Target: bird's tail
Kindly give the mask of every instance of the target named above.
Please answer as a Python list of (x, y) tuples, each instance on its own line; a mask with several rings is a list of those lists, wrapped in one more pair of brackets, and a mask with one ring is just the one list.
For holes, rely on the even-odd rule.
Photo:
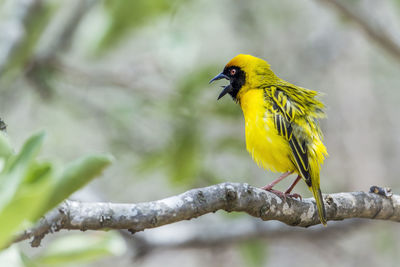
[(325, 227), (327, 224), (326, 212), (325, 209), (322, 194), (318, 183), (313, 183), (311, 187), (310, 188), (312, 192), (315, 199), (318, 211), (319, 217), (321, 222)]

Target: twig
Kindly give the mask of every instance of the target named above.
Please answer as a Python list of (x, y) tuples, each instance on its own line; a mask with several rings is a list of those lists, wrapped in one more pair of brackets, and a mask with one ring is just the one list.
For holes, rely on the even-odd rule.
[(400, 62), (400, 43), (393, 38), (383, 29), (371, 24), (369, 20), (358, 14), (340, 1), (338, 0), (318, 0), (329, 4), (334, 8), (341, 14), (353, 22), (361, 28), (371, 40), (375, 42), (390, 54), (395, 57)]
[(59, 52), (63, 50), (69, 46), (78, 27), (85, 16), (94, 6), (99, 1), (91, 0), (78, 0), (74, 1), (67, 6), (71, 10), (68, 10), (66, 18), (57, 23), (58, 27), (55, 31), (51, 32), (45, 32), (43, 39), (48, 39), (43, 46), (37, 53), (34, 60), (39, 61), (44, 63), (52, 61), (56, 56)]
[(92, 0), (78, 0), (68, 4), (70, 8), (65, 19), (61, 19), (59, 23), (53, 23), (58, 27), (54, 30), (51, 28), (45, 32), (41, 38), (39, 49), (32, 58), (30, 62), (29, 67), (25, 69), (25, 75), (34, 87), (44, 99), (51, 97), (52, 93), (52, 89), (48, 82), (43, 78), (42, 73), (50, 73), (52, 69), (52, 62), (56, 61), (59, 52), (66, 49), (70, 44), (76, 30), (85, 16), (98, 1)]
[(27, 34), (26, 29), (27, 25), (29, 25), (31, 18), (37, 7), (41, 5), (42, 1), (40, 0), (15, 0), (12, 4), (9, 11), (13, 15), (7, 16), (1, 20), (5, 20), (1, 23), (0, 32), (0, 74), (2, 74), (11, 58), (12, 58)]
[[(136, 204), (108, 203), (97, 202), (91, 203), (86, 203), (74, 201), (66, 201), (57, 209), (52, 211), (47, 215), (32, 229), (23, 233), (15, 239), (15, 242), (34, 237), (35, 245), (39, 245), (40, 241), (47, 233), (64, 229), (73, 230), (129, 229), (133, 233), (184, 220), (188, 220), (218, 210), (245, 212), (252, 216), (261, 218), (263, 220), (277, 220), (293, 226), (309, 227), (320, 223), (315, 203), (312, 199), (295, 200), (290, 198), (283, 199), (272, 193), (245, 184), (233, 183), (224, 183), (216, 185), (191, 190), (179, 195), (156, 201)], [(363, 218), (388, 220), (400, 222), (400, 196), (394, 195), (387, 197), (372, 193), (358, 192), (325, 195), (325, 202), (328, 220), (341, 220), (351, 218)]]

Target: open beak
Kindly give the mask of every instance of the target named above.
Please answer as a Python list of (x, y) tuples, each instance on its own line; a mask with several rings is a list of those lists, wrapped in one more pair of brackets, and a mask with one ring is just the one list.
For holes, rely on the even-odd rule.
[(223, 79), (228, 79), (229, 81), (229, 77), (224, 74), (222, 72), (216, 76), (212, 79), (211, 79), (209, 83), (210, 85), (213, 81)]
[[(216, 100), (218, 100), (228, 93), (232, 90), (232, 87), (229, 83), (229, 85), (222, 87), (224, 88), (218, 97), (218, 99)], [(216, 76), (211, 80), (210, 81), (209, 83), (211, 83), (216, 80), (225, 79), (229, 80), (229, 77), (224, 74), (222, 72)]]
[(224, 87), (222, 88), (224, 88), (220, 94), (217, 99), (218, 100), (228, 93), (232, 91), (232, 87), (230, 83), (229, 85), (228, 85)]

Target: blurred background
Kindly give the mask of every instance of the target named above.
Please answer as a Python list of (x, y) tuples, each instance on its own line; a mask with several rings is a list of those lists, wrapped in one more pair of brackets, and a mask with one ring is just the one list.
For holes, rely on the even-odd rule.
[[(0, 117), (7, 123), (7, 132), (17, 149), (31, 133), (44, 129), (48, 134), (42, 157), (67, 161), (89, 152), (110, 152), (117, 159), (104, 174), (72, 197), (83, 201), (146, 202), (181, 193), (189, 189), (227, 181), (246, 182), (259, 187), (268, 183), (279, 175), (259, 169), (245, 150), (243, 117), (240, 108), (228, 97), (216, 101), (222, 82), (209, 86), (208, 81), (218, 73), (231, 58), (240, 53), (250, 54), (268, 60), (277, 75), (297, 85), (322, 92), (328, 116), (322, 125), (329, 154), (321, 174), (321, 186), (324, 193), (351, 191), (368, 191), (371, 185), (388, 186), (396, 193), (400, 193), (400, 183), (397, 175), (400, 171), (400, 89), (400, 1), (396, 0), (303, 0), (259, 1), (165, 0), (107, 1), (85, 0), (0, 0)], [(332, 223), (326, 229), (319, 226), (304, 229), (289, 227), (277, 222), (263, 222), (244, 214), (218, 212), (194, 220), (182, 222), (132, 235), (122, 232), (65, 232), (47, 235), (40, 248), (31, 248), (26, 241), (13, 246), (1, 254), (2, 266), (202, 266), (399, 266), (400, 232), (394, 222), (358, 220)], [(312, 197), (304, 183), (299, 183), (294, 191), (306, 197)], [(276, 187), (283, 190), (292, 182), (293, 177)]]

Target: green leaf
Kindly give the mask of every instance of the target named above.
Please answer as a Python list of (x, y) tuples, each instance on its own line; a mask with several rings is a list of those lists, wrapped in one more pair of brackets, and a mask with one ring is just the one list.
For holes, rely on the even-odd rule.
[(53, 185), (51, 177), (52, 171), (47, 164), (43, 165), (39, 165), (31, 170), (41, 170), (36, 173), (40, 175), (29, 181), (24, 180), (19, 186), (17, 190), (10, 200), (4, 205), (0, 211), (0, 247), (4, 247), (10, 240), (15, 231), (21, 230), (23, 223), (31, 223), (38, 219), (44, 213), (41, 213), (42, 207), (47, 204), (48, 195), (52, 188)]
[[(43, 132), (34, 135), (27, 140), (18, 154), (8, 158), (0, 175), (0, 247), (6, 245), (14, 232), (20, 229), (23, 222), (32, 222), (38, 217), (38, 213), (48, 196), (48, 193), (51, 188), (51, 167), (47, 164), (43, 165), (37, 164), (34, 160), (39, 152), (43, 142), (45, 135)], [(32, 175), (33, 172), (37, 175)]]
[(47, 245), (48, 249), (35, 260), (39, 265), (49, 265), (53, 266), (57, 264), (75, 264), (97, 260), (104, 257), (114, 255), (122, 255), (126, 250), (126, 245), (121, 236), (114, 232), (99, 232), (101, 233), (87, 234), (82, 234), (82, 233), (70, 235), (56, 239), (51, 243)]
[(54, 207), (73, 193), (85, 185), (102, 172), (112, 161), (112, 157), (107, 155), (91, 155), (79, 159), (67, 165), (61, 175), (58, 179), (52, 192), (47, 202), (49, 204), (44, 208), (44, 212)]
[[(9, 140), (7, 136), (4, 132), (0, 132), (0, 158), (8, 159), (13, 153), (13, 151), (10, 144)], [(1, 173), (1, 169), (0, 167), (0, 171)]]
[(0, 251), (0, 260), (1, 266), (5, 266), (20, 267), (24, 267), (24, 264), (21, 258), (18, 246), (15, 244), (2, 251)]
[(7, 204), (14, 195), (25, 176), (31, 166), (30, 165), (38, 153), (44, 140), (45, 134), (42, 132), (32, 136), (26, 141), (21, 150), (16, 156), (9, 158), (0, 176), (0, 211), (3, 206)]
[(35, 134), (27, 140), (18, 154), (12, 155), (10, 146), (7, 139), (0, 132), (0, 149), (7, 158), (0, 158), (2, 161), (0, 175), (0, 248), (7, 245), (15, 232), (28, 227), (42, 216), (50, 209), (54, 207), (60, 202), (98, 175), (111, 161), (111, 156), (96, 155), (88, 156), (75, 161), (71, 163), (56, 177), (54, 168), (51, 162), (38, 162), (36, 159), (42, 145), (45, 135), (44, 133)]

